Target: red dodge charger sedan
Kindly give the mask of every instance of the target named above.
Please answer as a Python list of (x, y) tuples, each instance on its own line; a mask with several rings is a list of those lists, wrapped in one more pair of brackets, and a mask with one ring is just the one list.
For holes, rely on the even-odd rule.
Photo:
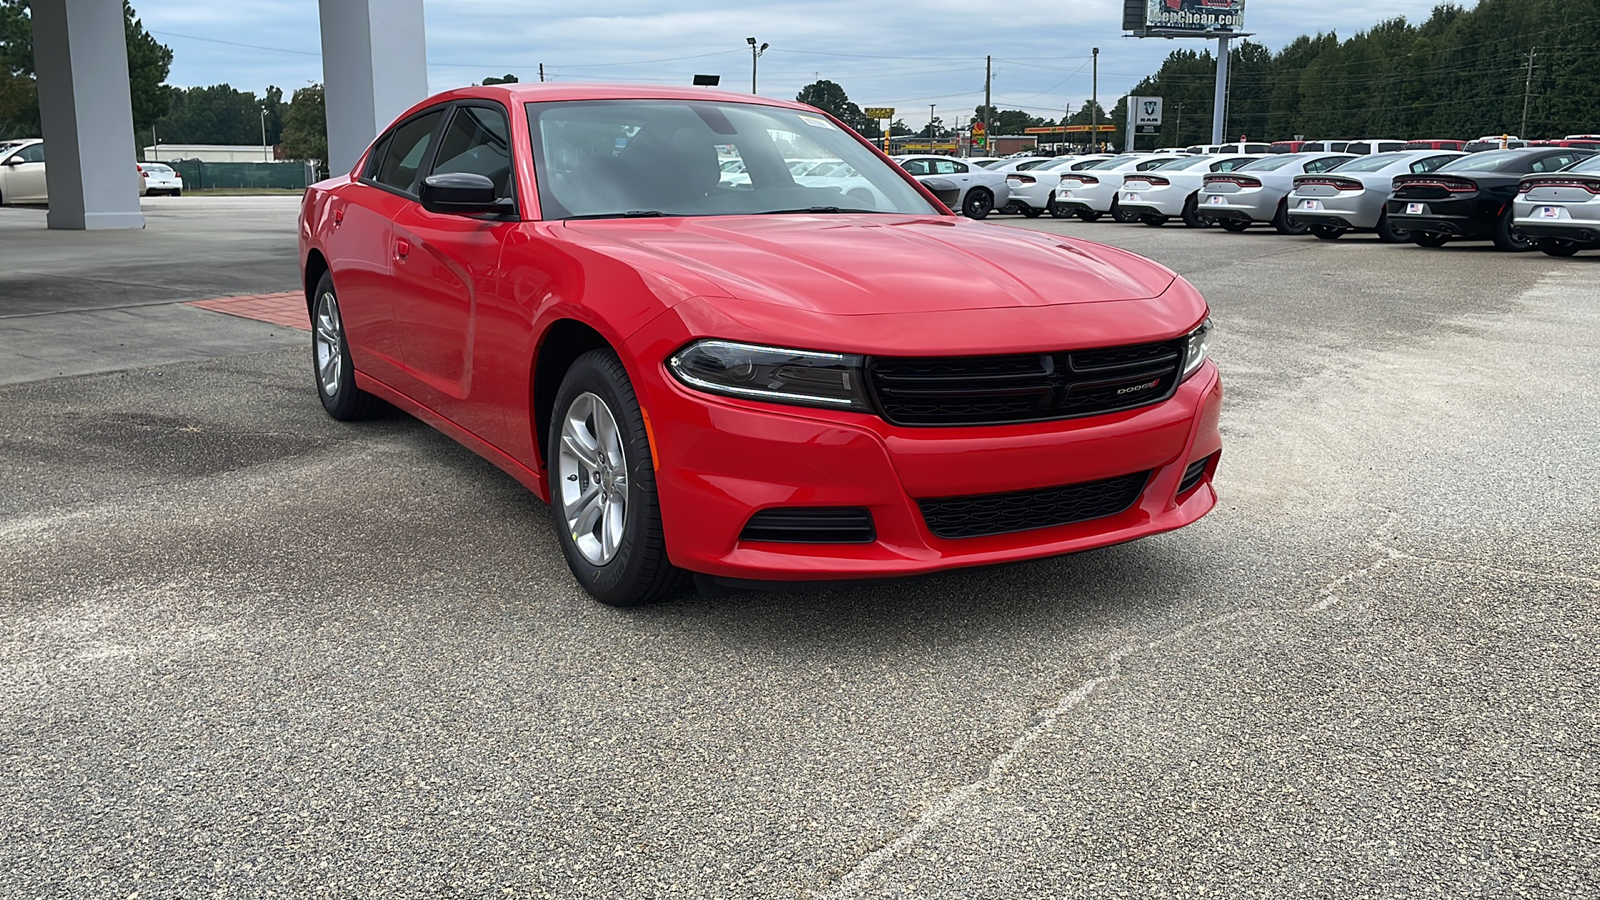
[(1109, 246), (962, 219), (835, 118), (808, 106), (746, 95), (634, 85), (552, 84), (474, 87), (443, 93), (414, 106), (378, 137), (351, 172), (311, 186), (302, 203), (299, 237), (318, 393), (333, 418), (359, 419), (385, 401), (419, 417), (510, 473), (551, 506), (563, 552), (580, 584), (600, 602), (626, 606), (680, 590), (689, 572), (705, 586), (887, 577), (1050, 556), (1118, 543), (1188, 525), (1213, 508), (1221, 385), (1207, 354), (1208, 306), (1192, 286), (1161, 265)]

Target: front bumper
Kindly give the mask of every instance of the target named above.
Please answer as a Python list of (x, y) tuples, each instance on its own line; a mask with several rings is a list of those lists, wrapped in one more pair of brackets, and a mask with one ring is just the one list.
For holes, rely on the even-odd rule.
[[(1018, 425), (942, 428), (898, 428), (870, 414), (796, 408), (713, 397), (684, 389), (663, 370), (652, 373), (645, 397), (658, 455), (658, 490), (669, 556), (675, 565), (695, 572), (741, 580), (803, 581), (905, 576), (956, 568), (1047, 557), (1110, 545), (1182, 527), (1202, 517), (1217, 501), (1210, 482), (1222, 444), (1218, 426), (1222, 391), (1216, 368), (1208, 362), (1167, 401), (1140, 409), (1080, 419)], [(1102, 518), (1011, 533), (956, 539), (937, 538), (925, 522), (918, 500), (1006, 493), (1090, 482), (1145, 471), (1151, 474), (1138, 498), (1125, 510)], [(809, 544), (744, 541), (739, 536), (753, 514), (766, 508), (861, 507), (871, 512), (876, 539), (869, 543)], [(1186, 468), (1204, 459), (1205, 476), (1179, 494)]]

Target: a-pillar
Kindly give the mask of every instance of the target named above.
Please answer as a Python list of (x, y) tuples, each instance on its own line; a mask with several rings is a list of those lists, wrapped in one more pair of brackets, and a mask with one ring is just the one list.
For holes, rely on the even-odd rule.
[(46, 175), (49, 206), (46, 225), (52, 229), (109, 229), (142, 228), (145, 224), (140, 204), (122, 0), (34, 0), (30, 8), (42, 132), (46, 148)]
[(378, 132), (403, 111), (428, 95), (423, 0), (319, 0), (330, 174), (347, 173)]

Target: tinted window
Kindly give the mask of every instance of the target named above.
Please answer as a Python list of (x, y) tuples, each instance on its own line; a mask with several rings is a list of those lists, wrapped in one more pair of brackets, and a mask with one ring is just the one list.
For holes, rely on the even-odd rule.
[(1218, 162), (1211, 167), (1210, 171), (1215, 172), (1230, 172), (1235, 171), (1255, 160), (1248, 158), (1237, 158)]
[(1424, 159), (1413, 162), (1410, 167), (1410, 173), (1415, 174), (1426, 174), (1434, 171), (1457, 157), (1452, 154), (1428, 157)]
[(903, 169), (909, 174), (914, 175), (927, 175), (932, 174), (932, 170), (931, 161), (924, 159), (913, 159), (906, 160), (901, 163)]
[(1241, 146), (1241, 152), (1250, 153), (1264, 153), (1269, 152), (1271, 145), (1263, 143), (1248, 143)]
[(28, 145), (16, 153), (13, 158), (18, 159), (26, 163), (41, 163), (45, 161), (44, 148), (44, 143)]
[(1348, 161), (1347, 157), (1334, 156), (1314, 160), (1306, 163), (1303, 172), (1315, 174), (1327, 172)]
[(424, 114), (400, 125), (389, 140), (383, 160), (378, 166), (373, 178), (376, 182), (406, 193), (412, 193), (418, 171), (432, 138), (432, 134), (441, 116), (439, 111)]
[(1371, 145), (1366, 142), (1353, 142), (1346, 145), (1342, 151), (1356, 154), (1366, 154), (1372, 151)]
[(503, 110), (471, 106), (457, 108), (441, 139), (432, 172), (437, 174), (466, 173), (484, 175), (494, 183), (498, 200), (512, 198), (512, 177), (508, 119)]
[(1390, 153), (1388, 154), (1376, 154), (1356, 159), (1346, 161), (1336, 167), (1339, 172), (1374, 172), (1401, 161), (1403, 157), (1399, 154)]
[(1531, 171), (1535, 173), (1545, 173), (1558, 171), (1567, 167), (1580, 158), (1581, 154), (1573, 153), (1566, 153), (1543, 158), (1533, 163)]

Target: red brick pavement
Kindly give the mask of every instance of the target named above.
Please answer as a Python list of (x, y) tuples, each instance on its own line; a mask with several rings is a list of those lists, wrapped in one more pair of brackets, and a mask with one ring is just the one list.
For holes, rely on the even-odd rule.
[(191, 306), (304, 331), (310, 331), (305, 295), (297, 291), (276, 293), (212, 298), (188, 302)]

